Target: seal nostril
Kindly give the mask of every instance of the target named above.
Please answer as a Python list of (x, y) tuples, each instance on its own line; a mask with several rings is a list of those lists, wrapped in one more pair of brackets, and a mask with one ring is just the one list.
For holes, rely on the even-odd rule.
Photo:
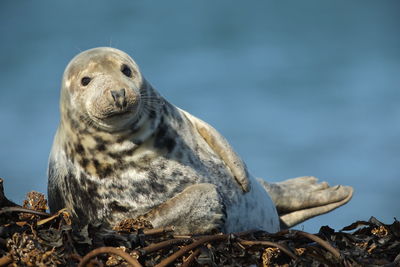
[(111, 90), (110, 92), (112, 97), (114, 101), (116, 106), (120, 108), (125, 107), (126, 107), (127, 103), (125, 98), (126, 92), (124, 88), (121, 89), (117, 91), (115, 90)]
[(124, 88), (123, 87), (120, 91), (122, 96), (122, 106), (124, 109), (125, 107), (126, 109), (127, 103), (125, 95), (126, 93)]
[(112, 96), (114, 101), (117, 101), (118, 97), (118, 92), (112, 90), (111, 92), (110, 90), (110, 92)]
[(123, 88), (117, 91), (113, 90), (110, 91), (112, 96), (114, 100), (118, 99), (120, 97), (125, 97), (125, 89)]

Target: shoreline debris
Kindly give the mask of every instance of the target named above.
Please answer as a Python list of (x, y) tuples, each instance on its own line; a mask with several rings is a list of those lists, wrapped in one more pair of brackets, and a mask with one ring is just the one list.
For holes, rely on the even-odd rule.
[(99, 224), (91, 224), (80, 227), (74, 224), (68, 211), (63, 209), (54, 214), (46, 213), (47, 202), (43, 194), (32, 192), (28, 193), (26, 201), (20, 206), (8, 200), (4, 195), (2, 178), (0, 180), (0, 266), (158, 266), (270, 266), (400, 266), (400, 222), (395, 219), (392, 224), (385, 224), (373, 217), (368, 221), (358, 221), (337, 231), (323, 225), (318, 233), (312, 234), (297, 230), (285, 230), (273, 234), (261, 231), (250, 231), (241, 233), (205, 235), (193, 235), (181, 236), (175, 235), (173, 226), (154, 229), (149, 222), (142, 219), (127, 219), (122, 221), (111, 230)]

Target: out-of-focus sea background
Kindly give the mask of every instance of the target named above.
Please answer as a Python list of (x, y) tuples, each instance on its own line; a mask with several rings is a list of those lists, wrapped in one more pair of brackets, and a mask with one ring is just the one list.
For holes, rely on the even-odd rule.
[(388, 223), (393, 222), (393, 217), (400, 217), (400, 1), (358, 1), (230, 1), (226, 0), (172, 1), (24, 1), (2, 0), (0, 6), (0, 177), (5, 178), (6, 195), (20, 203), (29, 190), (46, 191), (47, 179), (46, 172), (48, 155), (59, 118), (58, 106), (59, 92), (63, 70), (71, 58), (81, 51), (98, 46), (111, 46), (124, 50), (136, 60), (145, 76), (169, 101), (210, 123), (222, 133), (245, 160), (252, 173), (269, 181), (278, 181), (296, 176), (313, 175), (334, 184), (345, 184), (355, 187), (355, 195), (350, 203), (335, 211), (302, 224), (297, 228), (318, 232), (319, 226), (329, 225), (337, 230), (359, 219), (367, 220), (372, 215)]

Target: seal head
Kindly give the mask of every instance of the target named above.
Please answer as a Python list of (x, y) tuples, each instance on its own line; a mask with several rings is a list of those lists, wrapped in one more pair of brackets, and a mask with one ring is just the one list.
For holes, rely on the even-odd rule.
[(143, 83), (142, 77), (138, 67), (134, 61), (126, 54), (119, 50), (111, 48), (98, 48), (83, 52), (75, 57), (68, 65), (64, 73), (61, 100), (61, 114), (68, 115), (73, 110), (79, 118), (103, 130), (112, 132), (125, 130), (138, 119), (140, 107), (140, 89)]

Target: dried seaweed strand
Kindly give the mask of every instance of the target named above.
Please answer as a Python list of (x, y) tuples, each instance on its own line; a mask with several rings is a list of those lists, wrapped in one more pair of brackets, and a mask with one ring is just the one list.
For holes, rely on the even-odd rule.
[(87, 267), (91, 267), (93, 266), (100, 267), (104, 267), (104, 266), (103, 262), (100, 261), (96, 259), (91, 259), (89, 263), (88, 262)]
[(42, 212), (26, 208), (20, 207), (3, 207), (5, 208), (0, 209), (0, 214), (10, 212), (16, 212), (27, 213), (42, 216), (46, 217), (50, 217), (51, 215), (51, 214), (44, 212)]
[(37, 222), (38, 227), (39, 226), (44, 224), (59, 217), (61, 213), (67, 212), (67, 210), (68, 209), (64, 208), (60, 210), (56, 213), (52, 215), (47, 218), (41, 220)]
[(182, 248), (176, 252), (160, 262), (159, 264), (155, 265), (155, 267), (164, 267), (168, 265), (174, 261), (178, 258), (182, 256), (189, 251), (192, 250), (205, 243), (208, 242), (219, 240), (224, 240), (228, 239), (229, 235), (214, 235), (210, 236), (207, 236), (200, 239)]
[(95, 249), (90, 252), (83, 257), (78, 266), (78, 267), (82, 267), (86, 266), (91, 259), (100, 254), (106, 253), (107, 254), (114, 254), (121, 257), (134, 267), (142, 267), (142, 265), (136, 259), (132, 257), (127, 253), (121, 250), (114, 247), (102, 247)]
[(281, 250), (290, 257), (295, 260), (296, 260), (299, 258), (287, 248), (284, 245), (273, 242), (267, 241), (253, 241), (238, 239), (238, 242), (242, 245), (246, 245), (250, 246), (257, 245), (261, 245), (266, 246), (275, 247)]
[(396, 257), (393, 262), (388, 264), (384, 265), (384, 267), (395, 267), (400, 265), (400, 252)]
[(169, 227), (165, 227), (153, 229), (144, 229), (143, 232), (145, 235), (153, 235), (165, 233), (174, 231), (175, 227), (173, 226), (167, 226)]
[(0, 266), (5, 266), (11, 263), (12, 263), (13, 259), (12, 261), (12, 258), (7, 255), (6, 255), (1, 258), (0, 259)]
[(193, 241), (193, 239), (187, 238), (183, 238), (181, 239), (172, 239), (164, 241), (158, 243), (152, 244), (144, 248), (139, 250), (139, 252), (143, 255), (156, 251), (161, 249), (166, 248), (170, 246), (179, 244), (183, 243), (187, 243)]
[(69, 257), (70, 259), (75, 260), (79, 262), (82, 260), (82, 257), (79, 255), (75, 253), (74, 254), (70, 254)]
[(0, 207), (4, 207), (19, 206), (13, 202), (7, 199), (5, 195), (4, 194), (4, 188), (3, 183), (4, 181), (1, 177), (0, 179)]
[(290, 232), (300, 235), (309, 239), (319, 244), (327, 250), (335, 257), (338, 259), (340, 259), (341, 258), (339, 250), (338, 250), (332, 246), (327, 242), (323, 240), (317, 236), (312, 234), (297, 230), (290, 230)]
[(197, 248), (183, 263), (181, 266), (182, 267), (189, 267), (195, 259), (200, 253), (201, 252), (200, 248)]

